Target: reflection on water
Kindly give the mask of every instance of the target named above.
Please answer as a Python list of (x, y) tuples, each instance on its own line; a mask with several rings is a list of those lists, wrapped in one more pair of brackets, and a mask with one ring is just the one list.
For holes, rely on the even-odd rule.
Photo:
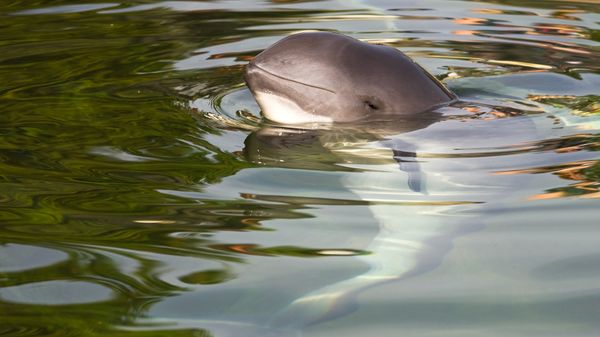
[(104, 301), (110, 299), (111, 295), (110, 289), (92, 283), (84, 282), (60, 281), (46, 281), (48, 282), (28, 283), (22, 286), (4, 287), (0, 290), (0, 297), (3, 301), (16, 303), (29, 304), (54, 305), (69, 305), (83, 303)]
[[(410, 1), (150, 1), (85, 3), (69, 0), (32, 2), (13, 0), (0, 4), (2, 38), (0, 42), (0, 119), (0, 336), (328, 336), (333, 335), (424, 336), (595, 336), (600, 329), (595, 315), (600, 307), (597, 205), (600, 189), (599, 87), (600, 7), (596, 1), (450, 1), (446, 0)], [(291, 129), (262, 121), (257, 106), (242, 80), (244, 65), (263, 49), (287, 34), (303, 30), (332, 30), (404, 50), (463, 99), (433, 117), (379, 125), (328, 126), (313, 130)]]

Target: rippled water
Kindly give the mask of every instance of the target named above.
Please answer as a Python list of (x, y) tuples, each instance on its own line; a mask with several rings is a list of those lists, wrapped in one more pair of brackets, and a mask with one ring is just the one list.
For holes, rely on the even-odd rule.
[[(23, 336), (597, 336), (600, 331), (600, 231), (598, 220), (600, 180), (600, 5), (596, 0), (516, 1), (385, 1), (154, 1), (100, 2), (7, 0), (0, 5), (0, 285), (0, 336)], [(462, 101), (441, 110), (442, 118), (401, 120), (395, 125), (334, 126), (313, 130), (288, 129), (261, 120), (259, 109), (241, 79), (244, 67), (253, 56), (285, 35), (302, 30), (333, 30), (367, 41), (394, 46), (408, 54), (460, 96)]]

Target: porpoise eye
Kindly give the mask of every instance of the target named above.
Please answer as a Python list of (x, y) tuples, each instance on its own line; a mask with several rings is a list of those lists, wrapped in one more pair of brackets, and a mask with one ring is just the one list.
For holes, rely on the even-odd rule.
[(377, 110), (378, 108), (378, 106), (373, 103), (369, 101), (365, 101), (365, 103), (369, 108), (373, 110)]

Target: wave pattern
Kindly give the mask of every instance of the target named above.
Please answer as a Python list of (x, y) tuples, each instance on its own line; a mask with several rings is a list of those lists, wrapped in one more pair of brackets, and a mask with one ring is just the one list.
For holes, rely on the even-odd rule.
[[(405, 335), (518, 336), (593, 336), (600, 328), (595, 316), (599, 303), (597, 200), (600, 196), (600, 131), (598, 91), (600, 87), (600, 9), (596, 1), (390, 1), (147, 1), (80, 3), (70, 0), (33, 2), (14, 0), (0, 4), (0, 32), (0, 259), (0, 336), (246, 336), (335, 335)], [(245, 64), (268, 45), (291, 33), (307, 30), (338, 31), (366, 41), (391, 45), (407, 53), (459, 95), (462, 101), (440, 110), (444, 119), (403, 133), (394, 126), (354, 126), (298, 131), (265, 123), (242, 79)], [(331, 296), (340, 284), (348, 287), (404, 263), (412, 268), (404, 277), (393, 277)], [(406, 232), (387, 236), (381, 224), (395, 217)], [(408, 154), (417, 159), (419, 171), (402, 170), (396, 159)], [(414, 192), (415, 181), (427, 188), (425, 193)], [(404, 253), (390, 256), (387, 244)]]

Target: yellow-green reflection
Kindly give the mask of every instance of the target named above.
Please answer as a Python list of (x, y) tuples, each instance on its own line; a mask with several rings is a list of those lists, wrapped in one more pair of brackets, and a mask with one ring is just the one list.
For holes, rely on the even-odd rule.
[[(598, 141), (599, 33), (598, 5), (593, 1), (438, 1), (420, 4), (389, 1), (137, 1), (131, 2), (11, 1), (0, 4), (0, 121), (0, 336), (248, 336), (289, 335), (303, 330), (308, 335), (463, 335), (467, 330), (478, 336), (589, 336), (597, 332), (597, 259), (596, 201), (599, 191)], [(243, 66), (257, 53), (284, 35), (301, 30), (336, 30), (370, 42), (388, 44), (408, 53), (466, 100), (444, 110), (444, 119), (371, 130), (334, 128), (296, 135), (266, 126), (242, 80)], [(388, 142), (396, 133), (423, 147), (414, 153), (422, 162), (418, 177), (428, 194), (408, 189), (409, 174), (399, 169)], [(387, 239), (380, 224), (395, 216), (409, 225), (393, 240), (406, 254), (392, 255), (372, 243)], [(379, 262), (391, 275), (368, 273)], [(334, 293), (336, 301), (318, 301)], [(362, 278), (370, 282), (349, 284)]]

